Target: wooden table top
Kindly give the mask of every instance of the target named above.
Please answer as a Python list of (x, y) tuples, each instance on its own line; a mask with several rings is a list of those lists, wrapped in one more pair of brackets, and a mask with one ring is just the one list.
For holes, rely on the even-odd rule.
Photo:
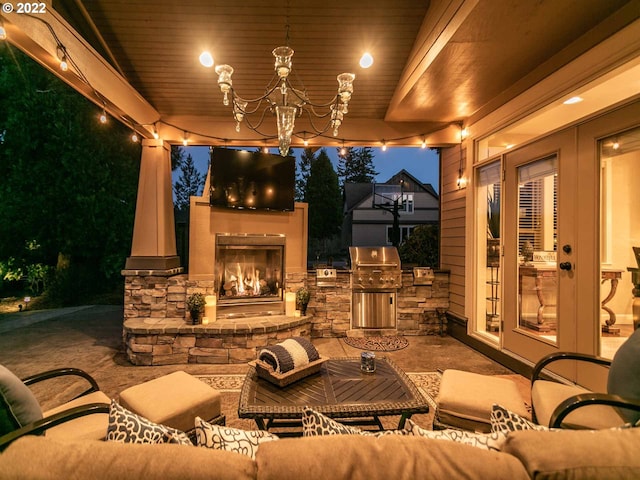
[(305, 405), (329, 416), (338, 418), (425, 413), (429, 411), (428, 403), (415, 385), (403, 371), (388, 358), (378, 357), (376, 361), (376, 372), (369, 374), (360, 371), (360, 358), (337, 358), (326, 361), (319, 372), (282, 388), (258, 377), (254, 367), (250, 367), (244, 382), (240, 397), (238, 412), (240, 418), (262, 418), (285, 419), (300, 418)]

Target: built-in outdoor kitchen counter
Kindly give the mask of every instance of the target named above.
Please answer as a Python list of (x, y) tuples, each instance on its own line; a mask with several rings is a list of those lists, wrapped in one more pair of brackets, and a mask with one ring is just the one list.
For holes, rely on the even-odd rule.
[(125, 276), (125, 313), (123, 333), (128, 358), (134, 365), (157, 365), (199, 363), (244, 363), (254, 359), (261, 348), (294, 336), (310, 338), (355, 336), (370, 334), (428, 335), (444, 333), (443, 312), (449, 307), (449, 272), (436, 270), (428, 282), (416, 278), (413, 268), (402, 270), (402, 285), (397, 291), (397, 321), (394, 329), (371, 329), (353, 328), (351, 309), (352, 299), (351, 270), (320, 266), (302, 274), (287, 275), (287, 291), (295, 292), (301, 285), (307, 285), (311, 295), (306, 317), (299, 317), (279, 315), (239, 318), (218, 318), (206, 325), (191, 325), (185, 307), (186, 298), (193, 292), (213, 293), (214, 282), (196, 282), (188, 280), (187, 275), (160, 276), (151, 271), (143, 272), (128, 272)]

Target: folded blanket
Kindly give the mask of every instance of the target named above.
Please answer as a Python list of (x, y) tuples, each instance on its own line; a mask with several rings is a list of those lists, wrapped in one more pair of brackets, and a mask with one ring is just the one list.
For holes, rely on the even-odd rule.
[(293, 337), (273, 346), (267, 347), (261, 350), (258, 357), (260, 360), (268, 364), (278, 373), (285, 373), (296, 368), (304, 367), (311, 362), (318, 360), (320, 357), (315, 347), (307, 340), (301, 337)]

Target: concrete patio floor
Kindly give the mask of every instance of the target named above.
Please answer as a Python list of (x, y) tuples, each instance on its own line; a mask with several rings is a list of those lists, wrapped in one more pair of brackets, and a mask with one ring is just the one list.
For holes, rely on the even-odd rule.
[[(247, 364), (223, 365), (199, 364), (156, 366), (133, 366), (126, 358), (122, 341), (123, 308), (119, 306), (87, 306), (59, 310), (10, 314), (0, 317), (0, 363), (8, 368), (21, 378), (53, 368), (74, 367), (85, 370), (95, 378), (103, 391), (112, 398), (117, 398), (118, 393), (128, 387), (181, 369), (192, 374), (241, 374), (246, 372)], [(452, 368), (493, 375), (509, 374), (513, 372), (449, 336), (408, 336), (409, 346), (403, 350), (377, 353), (389, 357), (407, 372), (422, 372), (442, 370)], [(33, 388), (44, 409), (50, 408), (67, 399), (71, 388), (64, 382), (55, 380)], [(342, 339), (332, 338), (313, 339), (314, 344), (322, 355), (332, 357), (359, 356), (361, 351), (346, 344)]]

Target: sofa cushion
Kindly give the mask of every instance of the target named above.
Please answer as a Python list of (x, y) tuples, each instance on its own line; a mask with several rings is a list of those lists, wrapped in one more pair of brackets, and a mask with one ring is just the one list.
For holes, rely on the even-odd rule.
[[(108, 413), (95, 413), (64, 422), (54, 427), (47, 429), (46, 436), (51, 438), (81, 440), (104, 440), (108, 429), (109, 417)], [(94, 403), (100, 403), (109, 404), (111, 400), (103, 391), (98, 391), (87, 394), (44, 412), (44, 416), (48, 417), (55, 414), (69, 409)]]
[(517, 384), (511, 379), (452, 369), (447, 369), (443, 373), (437, 398), (437, 406), (434, 425), (439, 426), (450, 427), (479, 432), (487, 433), (491, 431), (490, 422), (491, 406), (499, 402), (506, 407), (524, 417), (529, 414)]
[[(588, 390), (576, 385), (567, 385), (552, 381), (536, 380), (532, 388), (532, 403), (535, 408), (536, 418), (540, 424), (548, 426), (552, 415), (558, 405), (571, 396), (588, 392)], [(627, 422), (621, 417), (617, 410), (611, 407), (600, 405), (589, 405), (580, 408), (568, 415), (563, 422), (564, 428), (585, 429), (599, 429), (617, 427)]]
[(503, 451), (515, 456), (522, 462), (531, 477), (537, 480), (568, 478), (573, 480), (590, 479), (606, 480), (611, 479), (640, 479), (640, 456), (637, 449), (640, 444), (640, 428), (627, 428), (627, 429), (589, 430), (559, 430), (552, 433), (536, 431), (521, 431), (510, 433), (503, 447)]
[(203, 420), (199, 417), (196, 417), (195, 424), (196, 437), (198, 446), (218, 450), (222, 450), (234, 452), (242, 454), (254, 459), (258, 449), (263, 443), (278, 440), (279, 437), (266, 431), (261, 430), (251, 431), (246, 431), (239, 429), (211, 424)]
[(186, 434), (176, 429), (152, 422), (145, 418), (131, 412), (112, 400), (110, 406), (109, 421), (106, 438), (107, 441), (126, 443), (150, 444), (165, 443), (176, 443), (186, 445), (193, 445)]
[(264, 480), (296, 480), (307, 478), (318, 480), (413, 480), (426, 477), (431, 480), (472, 479), (502, 479), (517, 480), (529, 478), (522, 464), (513, 456), (449, 442), (404, 435), (388, 435), (379, 437), (355, 435), (330, 435), (330, 436), (283, 439), (261, 445), (256, 457), (259, 479)]
[(16, 376), (8, 369), (0, 364), (0, 436), (10, 432), (16, 429), (39, 420), (43, 417), (39, 403), (29, 388)]
[(149, 480), (251, 480), (256, 478), (257, 470), (254, 462), (249, 458), (231, 453), (177, 445), (124, 444), (113, 442), (89, 441), (61, 441), (42, 437), (26, 436), (12, 443), (0, 456), (0, 477), (4, 480), (28, 480), (79, 479), (104, 480), (140, 479)]
[[(640, 328), (637, 328), (634, 332), (619, 348), (615, 354), (608, 374), (607, 389), (608, 393), (640, 401), (640, 356)], [(640, 412), (620, 409), (619, 411), (625, 421), (634, 424), (640, 420)]]

